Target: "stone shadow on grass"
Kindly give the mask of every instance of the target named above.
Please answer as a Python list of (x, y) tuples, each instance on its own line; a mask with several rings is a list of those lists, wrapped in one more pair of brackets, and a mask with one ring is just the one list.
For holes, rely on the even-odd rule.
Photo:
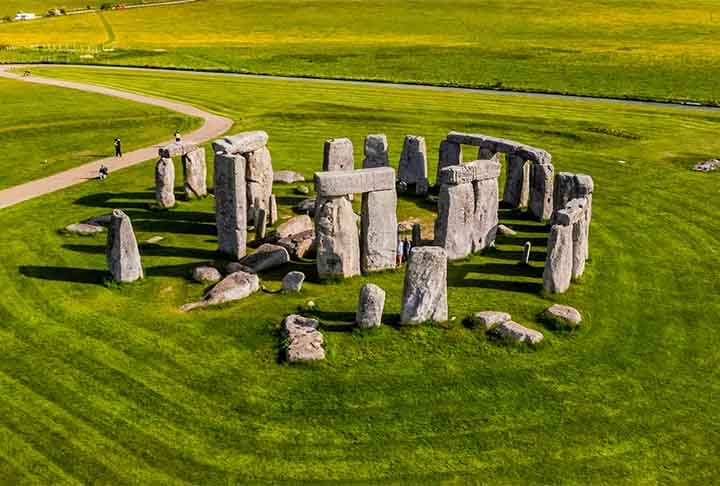
[(144, 211), (134, 210), (123, 211), (134, 222), (136, 220), (171, 221), (202, 223), (216, 223), (215, 214), (211, 212), (189, 211), (176, 211), (174, 210), (159, 212)]
[[(92, 207), (105, 208), (115, 208), (119, 207), (126, 208), (135, 208), (146, 209), (149, 202), (155, 201), (155, 196), (154, 192), (128, 192), (122, 193), (100, 192), (78, 198), (73, 204)], [(144, 202), (132, 202), (130, 201), (142, 200)]]
[(107, 271), (103, 270), (68, 267), (25, 265), (21, 265), (18, 269), (21, 274), (27, 277), (45, 280), (68, 282), (85, 284), (104, 285), (104, 279), (109, 275)]
[[(218, 255), (216, 251), (193, 248), (188, 248), (154, 245), (143, 245), (141, 248), (141, 256), (163, 256), (172, 257), (195, 258), (201, 260), (214, 260)], [(65, 249), (82, 253), (101, 254), (105, 253), (106, 249), (106, 245), (92, 245), (70, 244), (66, 244), (61, 246)]]

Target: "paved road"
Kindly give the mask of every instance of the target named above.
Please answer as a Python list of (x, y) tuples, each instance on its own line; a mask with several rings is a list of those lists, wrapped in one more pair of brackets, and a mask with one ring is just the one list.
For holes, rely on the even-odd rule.
[[(160, 107), (186, 115), (202, 118), (204, 122), (200, 128), (184, 136), (184, 140), (200, 144), (216, 138), (228, 131), (234, 123), (231, 119), (210, 113), (184, 103), (132, 93), (110, 88), (75, 82), (65, 81), (34, 76), (24, 77), (7, 71), (14, 66), (0, 66), (0, 77), (22, 81), (96, 93)], [(140, 149), (124, 154), (122, 158), (108, 157), (43, 178), (6, 189), (0, 191), (0, 209), (77, 184), (94, 179), (101, 164), (105, 165), (113, 172), (157, 157), (158, 148), (171, 142), (171, 138), (152, 146)]]

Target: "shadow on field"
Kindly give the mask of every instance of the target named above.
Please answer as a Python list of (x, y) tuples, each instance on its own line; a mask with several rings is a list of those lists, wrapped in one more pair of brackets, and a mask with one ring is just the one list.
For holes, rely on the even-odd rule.
[[(490, 255), (492, 258), (516, 262), (520, 262), (523, 256), (523, 250), (504, 250), (495, 252)], [(533, 249), (530, 254), (530, 261), (537, 262), (545, 262), (546, 258), (546, 251), (535, 250)]]
[[(75, 200), (73, 204), (92, 207), (115, 208), (119, 207), (128, 208), (147, 208), (149, 202), (155, 201), (155, 196), (154, 192), (132, 192), (120, 193), (101, 192), (81, 197)], [(144, 202), (130, 202), (130, 201), (142, 200)]]
[(525, 293), (538, 294), (542, 289), (542, 283), (530, 282), (523, 282), (502, 280), (480, 279), (469, 278), (457, 281), (451, 286), (460, 287), (470, 287), (497, 290), (520, 293)]
[(19, 267), (19, 272), (25, 276), (38, 279), (77, 283), (102, 285), (107, 272), (103, 270), (63, 267), (23, 265)]
[(132, 220), (134, 225), (136, 220), (168, 221), (194, 222), (199, 223), (215, 223), (215, 214), (210, 212), (190, 211), (168, 211), (156, 212), (132, 210), (129, 210), (124, 213)]
[[(141, 256), (160, 256), (175, 257), (192, 258), (204, 260), (213, 260), (217, 257), (217, 253), (212, 250), (206, 250), (194, 248), (188, 248), (152, 245), (142, 245), (141, 252)], [(66, 244), (61, 246), (69, 250), (83, 253), (100, 254), (104, 254), (106, 250), (105, 245), (92, 245), (70, 244)]]

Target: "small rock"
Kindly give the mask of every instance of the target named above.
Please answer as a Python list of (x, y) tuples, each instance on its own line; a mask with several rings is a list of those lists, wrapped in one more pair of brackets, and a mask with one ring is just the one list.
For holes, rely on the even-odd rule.
[(693, 170), (703, 172), (708, 172), (716, 170), (720, 168), (720, 159), (713, 159), (696, 164), (693, 168)]
[(295, 362), (325, 360), (324, 337), (317, 329), (319, 322), (314, 319), (306, 318), (297, 314), (293, 314), (286, 317), (283, 323), (283, 329), (286, 339), (285, 353), (287, 361), (291, 363)]
[(356, 313), (356, 322), (360, 328), (367, 328), (376, 327), (381, 325), (386, 293), (383, 289), (376, 285), (372, 284), (366, 284), (361, 288), (360, 292), (358, 305)]
[(544, 311), (544, 317), (551, 320), (555, 320), (570, 327), (576, 327), (580, 325), (582, 321), (582, 317), (579, 311), (573, 307), (557, 304), (555, 304)]
[(275, 232), (279, 239), (285, 238), (294, 235), (310, 230), (314, 230), (315, 226), (313, 220), (307, 215), (302, 215), (294, 217), (287, 221), (281, 224), (276, 228)]
[(193, 269), (192, 276), (193, 280), (202, 283), (214, 283), (219, 281), (223, 278), (219, 271), (215, 268), (211, 266), (201, 266)]
[(304, 182), (305, 180), (303, 175), (293, 171), (278, 171), (273, 173), (273, 182), (278, 183), (282, 183), (289, 184), (297, 182)]
[(299, 186), (294, 189), (296, 193), (302, 195), (306, 195), (310, 193), (310, 189), (306, 186), (304, 185), (300, 185), (302, 186)]
[(303, 272), (295, 271), (291, 271), (283, 277), (282, 282), (283, 290), (290, 292), (300, 292), (302, 288), (305, 279), (305, 275)]
[(513, 321), (507, 321), (498, 325), (494, 328), (494, 332), (511, 339), (517, 342), (533, 344), (536, 344), (542, 341), (544, 337), (541, 332), (523, 326)]
[(93, 235), (104, 231), (104, 227), (85, 223), (75, 223), (69, 225), (65, 227), (65, 231), (69, 233), (77, 235), (86, 236)]
[(290, 261), (289, 255), (287, 251), (284, 247), (268, 243), (266, 243), (257, 248), (255, 252), (242, 258), (238, 263), (250, 269), (255, 273), (284, 264)]
[(310, 216), (314, 216), (316, 208), (316, 198), (310, 198), (302, 201), (296, 205), (296, 211), (300, 213), (306, 214)]
[(181, 307), (181, 311), (185, 312), (196, 308), (210, 306), (243, 299), (260, 289), (260, 282), (257, 275), (239, 271), (229, 275), (219, 282), (209, 291), (204, 295), (203, 299), (197, 302), (186, 304)]
[(164, 240), (165, 239), (161, 236), (153, 236), (145, 241), (146, 244), (156, 244)]
[(505, 236), (513, 236), (517, 234), (518, 233), (507, 226), (502, 224), (501, 224), (497, 226), (497, 232), (502, 235)]
[(511, 320), (511, 316), (509, 313), (496, 311), (483, 311), (474, 314), (472, 318), (473, 324), (484, 326), (486, 330), (489, 330), (500, 324)]

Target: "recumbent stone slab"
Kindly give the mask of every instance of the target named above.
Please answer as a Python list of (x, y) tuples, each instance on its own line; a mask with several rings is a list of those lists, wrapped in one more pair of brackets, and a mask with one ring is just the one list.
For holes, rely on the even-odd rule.
[(540, 332), (521, 325), (513, 321), (507, 321), (498, 325), (494, 328), (494, 332), (500, 335), (521, 343), (536, 344), (540, 342), (544, 339), (544, 335)]
[(319, 197), (331, 197), (344, 196), (350, 194), (364, 193), (374, 191), (381, 191), (395, 189), (395, 170), (389, 167), (382, 167), (384, 168), (362, 169), (350, 171), (320, 172), (315, 174), (315, 188), (316, 192)]
[(290, 261), (289, 255), (286, 249), (282, 246), (266, 243), (257, 248), (255, 252), (242, 258), (238, 263), (250, 269), (256, 273), (278, 266), (282, 265)]
[(487, 331), (498, 325), (511, 320), (511, 316), (509, 313), (497, 311), (483, 311), (473, 314), (472, 320), (475, 325), (482, 325)]
[(582, 316), (578, 310), (570, 306), (558, 304), (555, 304), (544, 311), (545, 316), (552, 319), (556, 319), (572, 326), (578, 326), (582, 321)]
[(285, 348), (285, 352), (286, 360), (291, 363), (297, 362), (325, 360), (324, 340), (323, 335), (317, 330), (319, 323), (317, 320), (304, 317), (299, 315), (294, 314), (286, 317), (283, 323), (283, 329), (286, 341)]
[(220, 304), (243, 299), (260, 289), (260, 284), (259, 277), (255, 274), (242, 271), (238, 271), (228, 275), (203, 296), (202, 300), (195, 302), (186, 304), (181, 307), (181, 311), (186, 312), (197, 308)]

